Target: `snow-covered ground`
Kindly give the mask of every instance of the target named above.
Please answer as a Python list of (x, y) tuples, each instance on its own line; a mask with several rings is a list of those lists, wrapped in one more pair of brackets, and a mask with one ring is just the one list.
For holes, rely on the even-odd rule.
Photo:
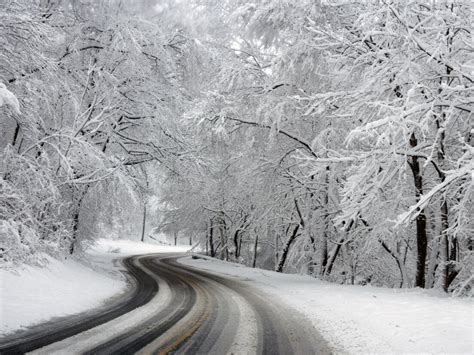
[(181, 252), (188, 250), (189, 246), (176, 246), (159, 245), (122, 240), (114, 240), (100, 239), (97, 244), (86, 253), (81, 261), (71, 259), (60, 261), (50, 258), (47, 267), (42, 268), (38, 267), (26, 266), (14, 272), (0, 269), (0, 335), (9, 333), (47, 320), (54, 317), (69, 315), (89, 310), (103, 305), (106, 300), (125, 291), (127, 286), (126, 280), (120, 271), (124, 268), (113, 260), (123, 256), (148, 253)]
[(164, 244), (159, 244), (145, 243), (129, 240), (100, 239), (96, 243), (88, 252), (88, 254), (101, 258), (106, 255), (125, 256), (152, 253), (179, 253), (189, 251), (192, 246), (184, 245), (178, 245), (176, 246)]
[(109, 273), (113, 270), (107, 270), (110, 275), (91, 268), (77, 261), (71, 260), (61, 261), (50, 259), (48, 266), (44, 268), (27, 266), (14, 273), (10, 271), (0, 270), (0, 334), (10, 332), (48, 319), (52, 317), (77, 313), (101, 305), (104, 300), (124, 291), (126, 287), (125, 280), (118, 275), (114, 277)]
[[(179, 260), (185, 264), (242, 280), (293, 307), (308, 317), (337, 353), (417, 353), (472, 354), (474, 341), (473, 308), (472, 300), (443, 297), (418, 290), (397, 290), (369, 287), (337, 285), (319, 281), (307, 276), (281, 274), (264, 270), (247, 268), (241, 265), (214, 260), (186, 257)], [(109, 298), (125, 291), (127, 285), (120, 271), (124, 268), (113, 260), (127, 255), (187, 251), (189, 246), (175, 246), (158, 245), (122, 240), (102, 240), (85, 255), (84, 261), (67, 260), (63, 262), (51, 259), (47, 268), (25, 267), (16, 273), (0, 270), (0, 335), (58, 316), (70, 315), (100, 306)]]
[(186, 257), (179, 260), (184, 264), (242, 280), (281, 300), (307, 316), (313, 324), (328, 341), (336, 353), (405, 353), (419, 354), (423, 353), (472, 354), (474, 341), (473, 304), (472, 300), (458, 299), (433, 295), (418, 289), (406, 290), (398, 290), (370, 287), (339, 285), (319, 281), (307, 276), (282, 274), (265, 270), (248, 268), (243, 266), (212, 259), (194, 259)]

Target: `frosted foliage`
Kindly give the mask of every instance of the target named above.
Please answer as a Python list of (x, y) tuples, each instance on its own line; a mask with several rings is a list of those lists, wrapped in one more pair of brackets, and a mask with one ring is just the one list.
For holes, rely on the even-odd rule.
[[(185, 74), (193, 56), (191, 43), (173, 21), (148, 20), (156, 14), (147, 12), (147, 3), (123, 6), (110, 2), (76, 4), (72, 7), (67, 3), (43, 4), (20, 0), (0, 4), (0, 27), (2, 34), (0, 50), (0, 111), (2, 126), (8, 129), (2, 137), (1, 173), (0, 210), (5, 246), (2, 239), (2, 260), (8, 265), (34, 261), (34, 255), (41, 251), (57, 256), (67, 253), (74, 255), (102, 231), (100, 227), (106, 225), (116, 234), (127, 230), (124, 225), (138, 227), (143, 217), (139, 214), (127, 213), (126, 208), (142, 207), (147, 194), (153, 190), (146, 178), (146, 164), (156, 167), (157, 162), (171, 166), (170, 157), (180, 149), (180, 135), (170, 117), (177, 117), (185, 105)], [(107, 206), (125, 206), (116, 209), (116, 217), (101, 213)], [(120, 180), (126, 190), (115, 188)], [(103, 188), (110, 184), (109, 194), (105, 194)]]
[(36, 257), (41, 251), (58, 256), (63, 250), (70, 236), (60, 217), (60, 209), (61, 205), (59, 192), (54, 185), (54, 180), (47, 170), (41, 169), (27, 160), (16, 156), (8, 147), (3, 153), (3, 159), (0, 164), (3, 173), (0, 182), (1, 190), (0, 211), (2, 243), (0, 259), (2, 266), (9, 267), (22, 262), (38, 262)]
[(90, 245), (96, 237), (107, 233), (115, 238), (167, 238), (173, 242), (190, 243), (211, 256), (276, 271), (304, 273), (332, 282), (378, 286), (436, 288), (458, 295), (471, 295), (474, 145), (472, 119), (474, 87), (470, 9), (469, 2), (404, 1), (366, 2), (263, 0), (252, 1), (208, 0), (118, 3), (108, 2), (77, 3), (73, 8), (61, 2), (49, 7), (20, 0), (0, 5), (0, 79), (1, 127), (8, 127), (0, 146), (7, 147), (2, 157), (0, 212), (9, 247), (3, 251), (10, 262), (28, 259), (38, 247), (75, 255), (82, 245)]
[(20, 114), (20, 105), (18, 100), (15, 95), (6, 88), (5, 84), (4, 84), (0, 82), (0, 108), (4, 105), (8, 105), (12, 107), (12, 108), (16, 113)]
[(215, 75), (201, 85), (201, 94), (184, 116), (197, 153), (190, 153), (194, 161), (178, 165), (164, 182), (164, 226), (183, 235), (194, 233), (208, 254), (247, 264), (291, 272), (304, 272), (331, 281), (395, 287), (435, 287), (464, 294), (471, 294), (468, 264), (472, 257), (472, 224), (466, 214), (472, 213), (472, 106), (473, 88), (470, 23), (464, 14), (469, 11), (467, 3), (428, 3), (421, 1), (394, 3), (356, 3), (293, 1), (224, 2), (218, 7), (227, 11), (228, 17), (219, 24), (215, 17), (215, 3), (208, 0), (208, 16), (222, 32), (235, 34), (233, 42), (215, 33), (210, 51), (220, 54), (208, 63)]

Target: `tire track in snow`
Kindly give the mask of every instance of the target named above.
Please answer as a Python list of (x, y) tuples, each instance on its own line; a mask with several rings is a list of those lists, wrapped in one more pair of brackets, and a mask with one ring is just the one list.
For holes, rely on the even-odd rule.
[[(211, 354), (310, 354), (314, 353), (323, 354), (330, 352), (307, 321), (265, 294), (251, 287), (243, 281), (226, 277), (177, 263), (176, 259), (184, 255), (152, 254), (125, 259), (124, 264), (136, 280), (137, 290), (134, 294), (134, 303), (128, 299), (122, 303), (136, 305), (133, 309), (123, 312), (111, 320), (109, 311), (104, 318), (97, 317), (95, 326), (88, 318), (68, 317), (70, 321), (66, 333), (77, 332), (67, 338), (64, 333), (56, 327), (57, 334), (47, 332), (43, 339), (36, 334), (33, 339), (24, 338), (26, 343), (16, 344), (12, 352), (6, 352), (0, 347), (1, 354), (23, 353), (26, 348), (53, 340), (53, 343), (39, 349), (34, 353), (43, 354), (129, 354), (133, 353), (146, 354), (163, 354), (167, 353), (188, 354), (202, 353)], [(72, 320), (79, 320), (79, 324), (71, 324)]]

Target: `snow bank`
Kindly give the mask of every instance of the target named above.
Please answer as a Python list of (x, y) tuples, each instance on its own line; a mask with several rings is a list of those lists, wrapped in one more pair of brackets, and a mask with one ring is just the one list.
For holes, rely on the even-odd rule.
[(121, 272), (124, 267), (113, 261), (124, 256), (151, 253), (171, 253), (188, 251), (189, 246), (170, 246), (136, 242), (125, 240), (114, 240), (100, 239), (84, 256), (81, 262), (73, 260), (60, 261), (50, 258), (48, 266), (43, 268), (30, 266), (25, 266), (14, 272), (0, 269), (0, 335), (5, 334), (36, 324), (46, 321), (54, 317), (70, 315), (89, 310), (103, 305), (106, 300), (125, 291), (127, 286), (126, 281)]
[(179, 260), (184, 264), (244, 280), (254, 286), (281, 300), (307, 316), (327, 340), (337, 353), (428, 353), (473, 354), (473, 301), (431, 295), (419, 289), (399, 290), (357, 286), (339, 285), (319, 281), (307, 276), (282, 274), (209, 259), (193, 259), (187, 257)]
[(189, 251), (192, 247), (188, 245), (179, 245), (175, 246), (163, 244), (144, 243), (135, 241), (126, 240), (99, 239), (91, 250), (90, 254), (99, 254), (110, 253), (121, 256), (154, 253), (180, 253)]
[(112, 276), (91, 268), (77, 261), (71, 260), (61, 261), (50, 259), (48, 266), (43, 268), (39, 267), (25, 266), (16, 272), (0, 270), (0, 335), (45, 321), (53, 317), (62, 316), (85, 311), (103, 304), (104, 300), (124, 291), (126, 287), (125, 279), (118, 276)]

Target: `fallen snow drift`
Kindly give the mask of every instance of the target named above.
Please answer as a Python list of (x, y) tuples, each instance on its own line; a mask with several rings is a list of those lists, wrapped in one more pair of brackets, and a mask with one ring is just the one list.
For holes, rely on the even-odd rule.
[(71, 315), (102, 306), (108, 299), (126, 291), (127, 285), (125, 278), (121, 272), (125, 268), (113, 260), (132, 255), (152, 253), (172, 253), (188, 251), (189, 246), (172, 246), (143, 243), (126, 240), (116, 240), (100, 239), (84, 256), (82, 262), (71, 260), (60, 261), (50, 258), (47, 267), (24, 266), (14, 272), (0, 269), (0, 335), (9, 333), (36, 324), (43, 322), (55, 317)]
[(184, 264), (242, 280), (264, 291), (272, 297), (278, 297), (284, 302), (307, 316), (326, 339), (337, 353), (432, 353), (471, 354), (473, 350), (473, 301), (431, 295), (419, 289), (399, 290), (333, 284), (316, 280), (308, 276), (282, 274), (265, 270), (248, 268), (238, 264), (229, 263), (213, 259), (194, 259), (187, 257), (178, 260)]

